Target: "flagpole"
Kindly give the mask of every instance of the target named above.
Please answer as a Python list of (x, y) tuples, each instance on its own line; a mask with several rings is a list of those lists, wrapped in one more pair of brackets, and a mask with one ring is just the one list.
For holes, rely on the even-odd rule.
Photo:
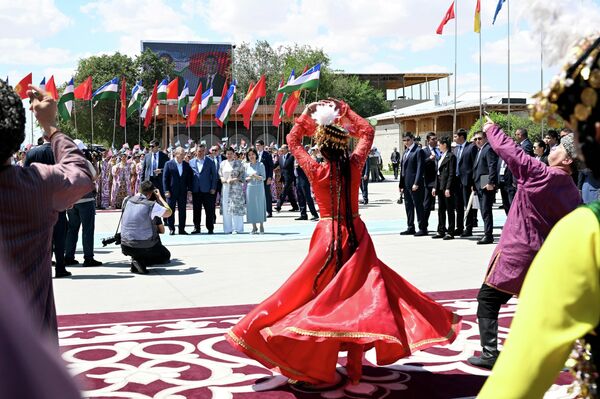
[(210, 112), (210, 134), (211, 148), (213, 145), (213, 121), (212, 106), (209, 108), (211, 108), (209, 112)]
[(454, 99), (453, 120), (453, 132), (457, 132), (457, 37), (458, 15), (457, 8), (458, 0), (455, 0), (454, 4), (455, 24), (455, 46), (454, 73)]
[(176, 120), (176, 131), (178, 137), (179, 135), (179, 105), (177, 105)]
[(77, 139), (77, 129), (76, 112), (76, 103), (74, 99), (73, 100), (73, 111), (74, 123), (75, 139)]
[(482, 94), (482, 42), (481, 23), (479, 23), (479, 119), (481, 122), (483, 127), (483, 117)]
[[(157, 113), (156, 111), (158, 110), (155, 110), (151, 111), (155, 114), (153, 115), (154, 121), (154, 126), (153, 131), (154, 129), (153, 138), (155, 141), (156, 137), (156, 119)], [(162, 146), (162, 143), (161, 144)]]
[(93, 112), (93, 108), (92, 101), (90, 98), (91, 121), (91, 141), (90, 145), (92, 149), (93, 147), (94, 135)]
[(113, 130), (112, 147), (114, 148), (115, 143), (116, 131), (116, 124), (117, 106), (117, 99), (115, 99), (114, 116), (113, 123)]
[(141, 114), (138, 118), (138, 126), (139, 124), (138, 131), (138, 143), (140, 146), (141, 149), (141, 118)]
[(32, 146), (34, 142), (34, 117), (33, 112), (34, 111), (30, 110), (31, 120), (31, 142)]
[(124, 128), (124, 142), (127, 143), (127, 123), (126, 121)]
[(508, 54), (507, 52), (508, 60), (508, 97), (508, 106), (507, 110), (508, 118), (508, 130), (510, 135), (511, 127), (510, 120), (511, 110), (510, 106), (511, 104), (510, 81), (510, 44), (510, 0), (506, 0), (507, 5), (508, 29), (507, 27), (508, 39)]
[[(540, 45), (540, 91), (543, 91), (544, 87), (543, 60), (543, 33), (541, 34)], [(542, 119), (541, 124), (541, 133), (542, 137), (544, 136), (545, 120), (546, 119)]]

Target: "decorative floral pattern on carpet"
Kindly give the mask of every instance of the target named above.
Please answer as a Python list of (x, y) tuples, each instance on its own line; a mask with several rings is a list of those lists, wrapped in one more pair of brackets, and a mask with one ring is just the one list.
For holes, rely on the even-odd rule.
[[(308, 399), (367, 398), (474, 398), (490, 372), (469, 365), (466, 360), (480, 349), (476, 315), (476, 290), (430, 293), (434, 299), (463, 317), (463, 328), (453, 345), (432, 348), (384, 367), (375, 366), (374, 350), (365, 354), (362, 380), (356, 385), (348, 385), (344, 368), (345, 360), (344, 353), (340, 353), (339, 366), (340, 383), (328, 389), (315, 391), (300, 385), (290, 385), (285, 377), (275, 374), (232, 348), (224, 339), (224, 333), (251, 309), (251, 305), (66, 316), (59, 317), (59, 334), (62, 353), (70, 371), (76, 377), (83, 389), (85, 398), (179, 399), (190, 398), (232, 399), (237, 398), (304, 398)], [(515, 308), (516, 301), (512, 300), (501, 312), (499, 336), (505, 339)], [(562, 374), (545, 398), (567, 398), (568, 376)]]

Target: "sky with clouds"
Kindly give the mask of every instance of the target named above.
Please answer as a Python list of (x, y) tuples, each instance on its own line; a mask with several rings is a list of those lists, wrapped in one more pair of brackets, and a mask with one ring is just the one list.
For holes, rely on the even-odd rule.
[[(107, 54), (117, 51), (132, 55), (140, 52), (140, 40), (222, 42), (238, 43), (266, 40), (274, 45), (296, 43), (323, 48), (330, 55), (332, 67), (348, 72), (379, 73), (406, 72), (454, 72), (454, 20), (448, 23), (442, 36), (434, 33), (452, 1), (446, 0), (205, 0), (108, 0), (87, 1), (67, 0), (0, 0), (0, 77), (7, 75), (12, 85), (32, 71), (34, 83), (53, 74), (59, 85), (69, 79), (79, 59), (90, 55)], [(540, 89), (540, 38), (533, 35), (519, 2), (511, 0), (511, 90), (532, 93)], [(508, 6), (504, 5), (495, 24), (491, 23), (498, 0), (482, 0), (482, 82), (484, 90), (505, 91), (507, 87), (507, 56)], [(458, 93), (479, 90), (479, 37), (473, 31), (473, 19), (476, 0), (457, 0), (458, 48)], [(547, 66), (544, 70), (545, 85), (559, 68)], [(447, 84), (442, 84), (442, 96), (447, 94)]]

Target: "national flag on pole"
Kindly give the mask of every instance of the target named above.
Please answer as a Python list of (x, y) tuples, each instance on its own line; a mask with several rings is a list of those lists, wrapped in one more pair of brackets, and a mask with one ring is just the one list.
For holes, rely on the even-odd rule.
[(124, 77), (122, 80), (121, 86), (120, 101), (121, 99), (120, 116), (120, 126), (125, 128), (126, 124), (127, 114), (126, 87), (126, 80)]
[(107, 100), (114, 100), (118, 99), (118, 90), (119, 78), (115, 77), (110, 81), (105, 83), (92, 94), (92, 101)]
[(503, 5), (503, 3), (507, 0), (499, 0), (495, 11), (492, 24), (495, 24), (496, 19)]
[(435, 32), (440, 36), (443, 32), (444, 27), (450, 20), (455, 18), (454, 5), (454, 1), (453, 1), (446, 13), (443, 19)]
[(178, 77), (177, 77), (171, 81), (167, 86), (166, 93), (166, 99), (169, 100), (178, 100)]
[(66, 87), (64, 91), (57, 104), (59, 116), (65, 121), (69, 120), (71, 117), (74, 101), (74, 82), (72, 78)]
[[(291, 117), (295, 111), (296, 108), (299, 102), (300, 96), (300, 90), (291, 93), (288, 97), (285, 101), (284, 101), (282, 110), (283, 108), (284, 113), (287, 117)], [(308, 66), (306, 66), (303, 72), (303, 76), (307, 71)], [(295, 82), (298, 79), (294, 79)]]
[(32, 73), (30, 73), (22, 79), (14, 88), (14, 91), (19, 95), (21, 99), (24, 99), (28, 97), (27, 95), (27, 91), (32, 83)]
[(317, 89), (319, 85), (320, 77), (320, 69), (321, 65), (320, 63), (305, 71), (297, 78), (292, 81), (287, 83), (284, 87), (277, 90), (285, 93), (291, 93), (303, 89)]
[(54, 100), (58, 100), (58, 93), (56, 88), (55, 81), (53, 76), (51, 76), (51, 77), (48, 81), (45, 88), (46, 91), (51, 94)]
[(235, 78), (229, 87), (229, 89), (225, 92), (226, 85), (224, 85), (224, 89), (219, 106), (215, 115), (215, 120), (217, 124), (221, 127), (227, 123), (230, 111), (232, 107), (235, 92), (236, 90), (237, 82)]
[(202, 84), (203, 83), (199, 82), (196, 92), (192, 101), (188, 116), (187, 123), (187, 128), (196, 124), (197, 116), (200, 111), (200, 106), (202, 94)]
[[(279, 92), (278, 91), (275, 102), (275, 107), (274, 109), (272, 122), (273, 126), (279, 126), (279, 125), (281, 121), (281, 107), (284, 94)], [(283, 76), (278, 87), (278, 89), (284, 86), (284, 79)]]
[(250, 121), (253, 115), (256, 110), (260, 98), (266, 96), (266, 79), (265, 75), (262, 75), (256, 85), (250, 84), (247, 94), (243, 101), (241, 103), (236, 111), (236, 113), (243, 115), (244, 126), (249, 129), (250, 125)]
[(480, 0), (477, 0), (475, 13), (474, 20), (474, 32), (479, 33), (480, 33), (481, 25), (480, 5)]
[(157, 91), (157, 99), (160, 100), (167, 100), (167, 89), (168, 83), (167, 79), (163, 79), (159, 85)]
[(189, 81), (185, 80), (185, 83), (181, 93), (180, 94), (178, 98), (178, 108), (181, 115), (185, 117), (185, 109), (187, 105), (189, 102), (189, 93), (188, 82)]
[(45, 91), (46, 87), (46, 81), (45, 76), (39, 84), (39, 87), (40, 89)]
[(202, 92), (200, 107), (200, 113), (203, 113), (208, 107), (212, 105), (213, 101), (214, 94), (212, 86), (210, 88), (203, 93)]
[(86, 80), (76, 87), (74, 91), (74, 95), (75, 99), (78, 99), (88, 101), (92, 99), (92, 78), (90, 75)]
[(256, 93), (255, 98), (256, 98), (251, 115), (250, 114), (250, 119), (253, 119), (252, 118), (256, 112), (260, 101), (260, 98), (262, 98), (266, 96), (266, 79), (265, 75), (262, 75), (257, 84), (254, 88), (254, 90)]
[(141, 100), (140, 95), (145, 91), (142, 85), (142, 81), (140, 79), (136, 84), (132, 90), (131, 94), (131, 98), (127, 108), (127, 116), (130, 117), (135, 111), (139, 109), (141, 104)]
[(140, 117), (145, 117), (144, 124), (145, 128), (148, 128), (151, 122), (154, 112), (154, 110), (158, 102), (158, 96), (157, 89), (158, 81), (156, 81), (150, 96), (147, 101), (141, 114)]

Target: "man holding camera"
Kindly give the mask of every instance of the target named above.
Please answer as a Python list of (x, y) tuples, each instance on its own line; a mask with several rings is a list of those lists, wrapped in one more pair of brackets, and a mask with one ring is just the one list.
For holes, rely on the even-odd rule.
[(159, 190), (149, 181), (144, 181), (140, 187), (140, 193), (124, 200), (121, 230), (121, 248), (123, 254), (132, 257), (131, 273), (147, 274), (147, 266), (155, 264), (167, 264), (170, 260), (170, 252), (162, 244), (159, 237), (165, 230), (159, 218), (169, 218), (173, 212), (161, 195)]

